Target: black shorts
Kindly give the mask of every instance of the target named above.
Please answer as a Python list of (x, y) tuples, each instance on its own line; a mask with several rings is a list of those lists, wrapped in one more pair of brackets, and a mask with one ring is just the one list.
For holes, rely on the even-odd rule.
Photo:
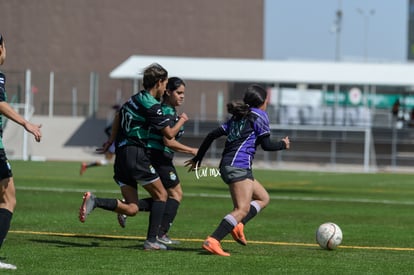
[(146, 153), (146, 149), (142, 147), (134, 146), (124, 146), (116, 149), (116, 156), (114, 166), (114, 179), (120, 186), (124, 185), (128, 185), (137, 188), (137, 183), (144, 185), (149, 184), (157, 180), (159, 176), (154, 167), (152, 166)]
[(7, 159), (4, 149), (0, 149), (0, 180), (2, 180), (6, 178), (10, 178), (13, 176), (10, 164)]
[(173, 160), (170, 155), (165, 155), (162, 151), (153, 149), (154, 150), (149, 150), (148, 154), (151, 162), (159, 175), (163, 185), (166, 189), (172, 188), (179, 184), (180, 182), (179, 178), (177, 174), (175, 166), (173, 164)]
[(251, 169), (247, 169), (234, 167), (230, 166), (220, 166), (220, 173), (221, 177), (225, 183), (229, 184), (247, 179), (255, 180), (254, 179)]

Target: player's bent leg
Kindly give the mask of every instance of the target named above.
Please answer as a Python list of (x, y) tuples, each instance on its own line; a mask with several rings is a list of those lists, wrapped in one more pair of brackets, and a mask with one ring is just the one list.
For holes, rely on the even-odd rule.
[(254, 180), (253, 183), (253, 192), (252, 199), (256, 201), (259, 205), (261, 209), (265, 208), (269, 203), (270, 201), (270, 197), (268, 193), (264, 187), (256, 180)]
[(16, 196), (14, 182), (13, 177), (9, 177), (11, 178), (6, 178), (2, 180), (0, 180), (0, 208), (3, 208), (8, 210), (11, 212), (13, 212), (15, 208), (16, 204)]

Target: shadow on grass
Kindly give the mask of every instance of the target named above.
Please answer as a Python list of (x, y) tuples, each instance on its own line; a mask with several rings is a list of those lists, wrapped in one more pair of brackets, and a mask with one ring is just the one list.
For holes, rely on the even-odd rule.
[[(81, 243), (61, 240), (57, 239), (53, 240), (49, 239), (47, 240), (35, 239), (31, 239), (28, 241), (50, 245), (54, 245), (61, 248), (72, 247), (90, 248), (103, 247), (107, 247), (109, 248), (114, 246), (109, 245), (105, 245), (106, 242), (111, 241), (111, 242), (115, 241), (119, 242), (120, 241), (124, 241), (133, 242), (136, 244), (130, 245), (120, 245), (119, 248), (138, 250), (144, 250), (143, 247), (145, 240), (143, 239), (127, 239), (123, 237), (116, 238), (112, 237), (98, 236), (75, 235), (71, 236), (60, 236), (57, 238), (65, 238), (88, 239), (92, 239), (91, 243)], [(168, 246), (167, 250), (171, 250), (179, 252), (198, 252), (202, 249), (196, 248), (184, 247), (172, 246)]]
[(56, 246), (57, 247), (63, 248), (68, 247), (83, 247), (81, 248), (90, 247), (101, 247), (99, 243), (97, 242), (92, 242), (89, 244), (83, 244), (79, 243), (71, 242), (56, 240), (42, 240), (32, 239), (29, 241), (33, 242), (47, 244), (52, 244)]

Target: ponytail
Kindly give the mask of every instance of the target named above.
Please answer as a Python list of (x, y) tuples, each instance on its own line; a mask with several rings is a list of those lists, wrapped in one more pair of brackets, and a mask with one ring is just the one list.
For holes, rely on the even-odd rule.
[(250, 112), (250, 106), (242, 101), (233, 101), (227, 104), (227, 109), (228, 113), (232, 114), (235, 118), (237, 120), (241, 119), (247, 116)]

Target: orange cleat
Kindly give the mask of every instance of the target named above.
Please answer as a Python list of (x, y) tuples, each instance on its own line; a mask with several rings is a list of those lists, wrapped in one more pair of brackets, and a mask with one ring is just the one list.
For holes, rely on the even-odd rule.
[(87, 165), (84, 161), (81, 165), (80, 171), (80, 175), (84, 175), (83, 174), (86, 170), (87, 169)]
[(224, 252), (219, 241), (212, 237), (207, 237), (207, 238), (203, 243), (202, 248), (208, 251), (213, 254), (215, 254), (221, 256), (230, 256), (230, 253)]
[(240, 244), (245, 246), (247, 245), (247, 241), (244, 234), (244, 224), (240, 222), (235, 226), (231, 232), (231, 234), (234, 240)]

